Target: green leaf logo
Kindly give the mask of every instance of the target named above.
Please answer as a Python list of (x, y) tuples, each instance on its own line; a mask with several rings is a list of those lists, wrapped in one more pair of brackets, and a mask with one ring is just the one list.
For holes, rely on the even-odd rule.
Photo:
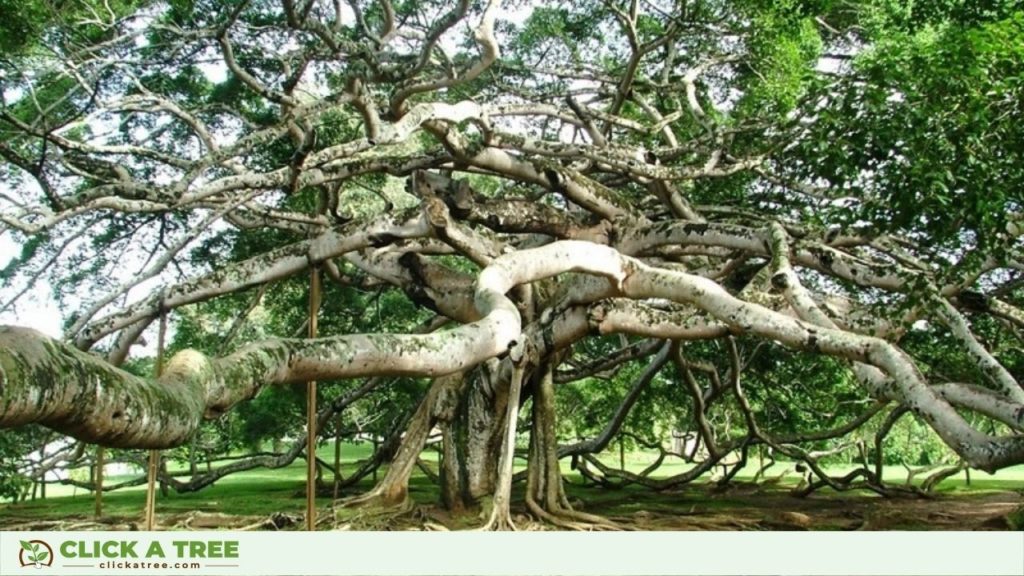
[(26, 556), (29, 561), (38, 565), (40, 563), (46, 560), (50, 555), (49, 551), (41, 549), (39, 543), (21, 540), (19, 540), (22, 549), (27, 552)]

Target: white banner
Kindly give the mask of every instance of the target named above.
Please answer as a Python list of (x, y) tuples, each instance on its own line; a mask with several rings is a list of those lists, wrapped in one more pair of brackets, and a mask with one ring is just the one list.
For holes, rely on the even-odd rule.
[(822, 576), (895, 575), (1024, 575), (1024, 533), (890, 532), (840, 533), (689, 532), (605, 533), (531, 532), (525, 533), (231, 532), (0, 532), (0, 574), (5, 576), (86, 575), (320, 575), (471, 576), (598, 575), (602, 576), (673, 575), (764, 575), (793, 574)]

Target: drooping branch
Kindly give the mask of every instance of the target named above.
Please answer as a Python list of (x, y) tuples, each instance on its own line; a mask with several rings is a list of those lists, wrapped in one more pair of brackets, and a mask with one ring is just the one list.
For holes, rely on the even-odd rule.
[(938, 309), (938, 315), (949, 327), (954, 336), (963, 344), (966, 350), (975, 360), (976, 364), (1005, 397), (1017, 403), (1024, 403), (1024, 389), (1010, 373), (978, 340), (972, 332), (964, 317), (949, 302), (946, 298), (936, 295), (933, 300)]
[(601, 246), (575, 242), (554, 244), (537, 249), (509, 254), (497, 259), (480, 274), (474, 299), (483, 319), (446, 332), (428, 335), (364, 334), (312, 340), (277, 340), (249, 346), (221, 359), (212, 359), (195, 351), (185, 351), (172, 358), (160, 381), (146, 380), (117, 369), (93, 357), (29, 329), (6, 327), (0, 331), (3, 403), (0, 412), (0, 425), (8, 427), (38, 422), (91, 442), (128, 447), (167, 447), (183, 443), (203, 418), (219, 415), (238, 402), (252, 397), (264, 385), (376, 375), (437, 376), (463, 370), (504, 352), (520, 338), (521, 326), (518, 309), (504, 294), (514, 286), (569, 271), (585, 270), (620, 279), (624, 273), (615, 261), (600, 261)]
[(430, 234), (426, 219), (421, 216), (388, 215), (367, 223), (354, 223), (344, 230), (329, 230), (313, 238), (258, 255), (245, 261), (223, 267), (211, 274), (168, 288), (143, 301), (85, 325), (86, 316), (69, 330), (68, 337), (75, 337), (76, 346), (86, 349), (102, 337), (166, 310), (245, 289), (302, 272), (310, 265), (382, 242), (395, 239), (420, 237)]
[[(505, 295), (512, 287), (573, 270), (609, 277), (622, 295), (634, 298), (661, 298), (695, 306), (737, 331), (780, 342), (790, 348), (813, 351), (875, 366), (887, 375), (887, 394), (912, 407), (932, 426), (943, 440), (975, 467), (992, 470), (1024, 460), (1024, 436), (992, 437), (974, 429), (928, 385), (910, 358), (888, 341), (828, 327), (814, 326), (736, 297), (711, 280), (679, 271), (654, 268), (605, 246), (578, 241), (560, 241), (538, 248), (523, 250), (498, 257), (479, 274), (474, 299), (483, 319), (443, 333), (425, 336), (370, 334), (344, 336), (307, 341), (277, 340), (251, 346), (222, 359), (212, 360), (194, 351), (182, 352), (171, 361), (165, 378), (156, 383), (127, 375), (91, 357), (25, 329), (6, 328), (0, 336), (6, 346), (0, 352), (4, 370), (2, 424), (7, 426), (39, 422), (89, 440), (124, 446), (167, 446), (182, 442), (205, 414), (215, 416), (269, 384), (383, 374), (437, 376), (462, 370), (503, 353), (522, 338), (520, 313)], [(162, 433), (155, 435), (149, 419), (160, 419)], [(83, 407), (82, 398), (96, 399)]]
[(567, 383), (589, 377), (607, 378), (606, 373), (615, 372), (627, 362), (648, 356), (658, 351), (663, 344), (656, 340), (648, 340), (627, 345), (607, 356), (599, 358), (585, 366), (578, 366), (573, 369), (563, 369), (554, 374), (554, 383)]

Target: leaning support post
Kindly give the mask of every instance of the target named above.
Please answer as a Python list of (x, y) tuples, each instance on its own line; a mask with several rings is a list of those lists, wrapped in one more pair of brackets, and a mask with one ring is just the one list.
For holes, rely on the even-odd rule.
[[(314, 379), (307, 383), (307, 444), (306, 448), (307, 460), (307, 483), (306, 487), (307, 505), (306, 516), (308, 531), (316, 531), (316, 452), (317, 424), (317, 383)], [(320, 304), (320, 276), (318, 268), (312, 268), (310, 283), (308, 334), (310, 338), (315, 338), (317, 334), (317, 314)]]
[[(159, 470), (160, 453), (157, 449), (149, 450), (147, 473), (147, 486), (145, 508), (145, 527), (146, 531), (152, 531), (156, 525), (155, 513), (156, 481)], [(166, 310), (161, 306), (160, 318), (158, 332), (157, 354), (154, 369), (154, 377), (158, 379), (162, 375), (167, 321)]]
[(95, 463), (94, 468), (94, 514), (96, 518), (102, 517), (103, 507), (103, 492), (105, 449), (103, 446), (97, 446)]
[(337, 500), (341, 483), (343, 479), (341, 464), (341, 435), (342, 415), (339, 411), (335, 425), (334, 452), (334, 481), (333, 500)]
[(155, 484), (158, 471), (159, 451), (154, 449), (149, 451), (147, 471), (147, 485), (145, 509), (145, 530), (152, 531), (155, 526), (155, 499), (156, 493)]

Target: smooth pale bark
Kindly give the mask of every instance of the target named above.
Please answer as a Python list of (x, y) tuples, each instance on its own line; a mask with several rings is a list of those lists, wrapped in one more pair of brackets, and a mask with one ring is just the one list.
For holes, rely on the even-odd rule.
[[(700, 246), (718, 246), (764, 256), (772, 256), (771, 239), (764, 231), (746, 226), (732, 224), (678, 221), (656, 224), (629, 230), (615, 247), (626, 253), (637, 254), (665, 245)], [(896, 291), (904, 291), (914, 276), (897, 265), (882, 265), (870, 264), (833, 248), (821, 244), (805, 243), (794, 249), (793, 262), (861, 285)]]
[(1024, 460), (1024, 437), (1016, 436), (993, 437), (973, 429), (955, 410), (927, 385), (911, 359), (894, 345), (882, 339), (807, 324), (766, 308), (739, 300), (713, 281), (683, 273), (648, 269), (646, 273), (630, 275), (624, 285), (626, 294), (637, 293), (692, 303), (740, 332), (774, 340), (790, 348), (810, 351), (873, 365), (887, 374), (886, 394), (909, 406), (927, 422), (951, 448), (977, 468), (992, 470)]
[(1005, 424), (1018, 431), (1024, 432), (1024, 405), (1007, 399), (990, 389), (973, 384), (961, 383), (944, 383), (931, 387), (942, 397), (954, 405), (981, 413)]
[(586, 243), (558, 243), (540, 248), (508, 254), (494, 261), (478, 277), (474, 302), (483, 319), (448, 331), (425, 335), (362, 334), (310, 340), (274, 340), (249, 346), (224, 358), (212, 359), (196, 351), (183, 351), (170, 360), (164, 376), (157, 380), (139, 378), (113, 367), (99, 359), (26, 328), (0, 327), (0, 427), (39, 423), (87, 441), (112, 446), (150, 448), (172, 447), (185, 442), (204, 416), (214, 418), (242, 400), (253, 397), (264, 385), (376, 375), (439, 376), (467, 369), (508, 350), (521, 336), (521, 320), (517, 308), (505, 295), (512, 287), (568, 271), (589, 271), (620, 278), (623, 272), (615, 267), (616, 262), (601, 259), (600, 246)]
[(197, 278), (165, 290), (145, 300), (102, 318), (86, 323), (90, 319), (87, 315), (71, 326), (65, 338), (75, 338), (77, 346), (85, 350), (100, 339), (116, 331), (156, 317), (161, 311), (209, 299), (216, 296), (234, 292), (293, 275), (308, 269), (310, 265), (388, 240), (423, 237), (429, 234), (429, 226), (423, 215), (398, 216), (388, 215), (369, 222), (339, 230), (329, 230), (311, 239), (286, 246), (243, 261), (225, 266), (210, 275)]
[(513, 287), (572, 270), (605, 276), (621, 295), (632, 298), (660, 298), (694, 306), (736, 331), (774, 340), (788, 347), (835, 356), (875, 366), (887, 375), (885, 395), (899, 400), (924, 418), (949, 446), (975, 467), (989, 470), (1024, 461), (1024, 436), (993, 437), (975, 430), (927, 384), (910, 358), (886, 340), (805, 323), (767, 308), (741, 300), (710, 279), (682, 272), (654, 268), (608, 247), (580, 241), (564, 241), (500, 256), (479, 274), (474, 301), (483, 319), (446, 332), (424, 336), (367, 334), (306, 341), (280, 340), (254, 345), (222, 359), (212, 360), (194, 351), (182, 352), (170, 361), (166, 377), (153, 382), (128, 375), (92, 357), (29, 330), (8, 327), (0, 332), (0, 366), (4, 370), (0, 426), (10, 426), (37, 422), (84, 439), (116, 446), (161, 447), (182, 444), (204, 415), (215, 416), (268, 384), (380, 374), (438, 376), (466, 369), (507, 350), (523, 339), (520, 314), (505, 294)]
[(1024, 402), (1024, 389), (1010, 373), (975, 337), (965, 319), (949, 302), (946, 298), (937, 295), (932, 299), (938, 308), (938, 315), (950, 329), (952, 333), (963, 345), (966, 351), (975, 361), (976, 365), (1006, 397), (1018, 403)]
[[(788, 235), (781, 225), (776, 224), (771, 225), (770, 232), (773, 257), (771, 283), (776, 289), (781, 290), (787, 301), (800, 319), (818, 326), (837, 330), (838, 326), (817, 303), (809, 291), (803, 286), (790, 263), (790, 251)], [(885, 398), (885, 374), (876, 367), (856, 361), (853, 366), (854, 373), (871, 394), (877, 398)]]
[[(959, 312), (941, 295), (934, 295), (941, 317), (948, 323), (956, 337), (962, 341), (984, 371), (1002, 391), (1002, 395), (979, 386), (951, 383), (935, 386), (931, 390), (953, 405), (975, 411), (1007, 424), (1015, 430), (1021, 431), (1024, 420), (1024, 405), (1020, 404), (1022, 389), (1007, 371), (975, 339)], [(790, 251), (787, 233), (777, 223), (770, 228), (773, 255), (772, 270), (772, 284), (783, 292), (787, 300), (801, 319), (828, 328), (837, 328), (836, 324), (817, 304), (810, 293), (802, 284), (790, 264)], [(886, 399), (887, 376), (879, 368), (860, 362), (854, 362), (853, 371), (868, 391), (878, 398)]]

